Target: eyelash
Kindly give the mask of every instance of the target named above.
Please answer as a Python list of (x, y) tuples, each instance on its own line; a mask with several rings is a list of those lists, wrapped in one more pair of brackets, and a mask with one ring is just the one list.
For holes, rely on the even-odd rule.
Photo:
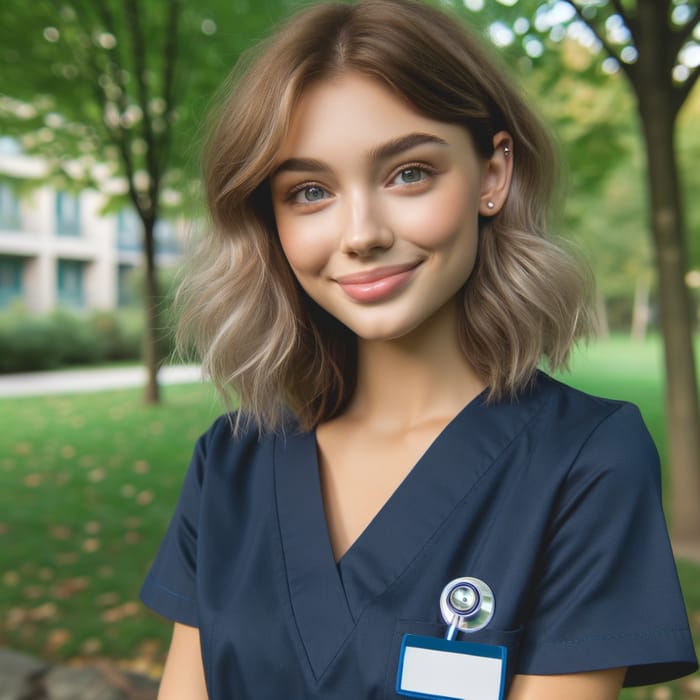
[[(317, 188), (321, 190), (325, 193), (329, 193), (327, 189), (318, 183), (314, 182), (306, 182), (298, 185), (291, 189), (287, 195), (286, 201), (292, 204), (297, 204), (309, 206), (317, 203), (312, 201), (300, 202), (295, 201), (297, 196), (298, 195), (306, 190), (313, 188)], [(317, 201), (322, 201), (327, 198), (325, 196), (323, 199)]]
[[(394, 182), (403, 172), (410, 170), (418, 170), (424, 175), (430, 177), (437, 174), (437, 170), (431, 166), (423, 162), (410, 162), (402, 165), (393, 172), (388, 181), (390, 183)], [(401, 183), (401, 185), (410, 187), (424, 183), (427, 178), (423, 176), (420, 180), (412, 183), (408, 182)]]
[[(302, 206), (309, 206), (325, 200), (325, 196), (316, 202), (312, 201), (301, 202), (295, 201), (298, 195), (306, 190), (313, 188), (317, 188), (328, 194), (328, 190), (320, 184), (312, 181), (299, 184), (290, 190), (285, 200), (292, 204), (298, 204)], [(389, 185), (404, 172), (410, 170), (418, 170), (424, 175), (430, 177), (437, 174), (437, 170), (431, 166), (423, 162), (411, 162), (402, 165), (394, 171), (388, 179)], [(415, 182), (405, 182), (400, 184), (400, 186), (409, 187), (420, 185), (426, 181), (427, 177), (423, 177)]]

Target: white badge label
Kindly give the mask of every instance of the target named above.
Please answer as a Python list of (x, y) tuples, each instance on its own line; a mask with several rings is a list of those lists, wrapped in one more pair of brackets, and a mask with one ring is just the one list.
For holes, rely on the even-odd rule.
[(505, 647), (406, 634), (403, 638), (396, 682), (396, 692), (400, 695), (421, 698), (460, 700), (503, 700), (504, 693), (507, 651)]

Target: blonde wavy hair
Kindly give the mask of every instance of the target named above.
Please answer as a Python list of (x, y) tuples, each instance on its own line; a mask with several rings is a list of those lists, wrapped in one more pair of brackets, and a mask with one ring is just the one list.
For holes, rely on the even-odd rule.
[(355, 4), (325, 3), (306, 9), (241, 60), (230, 79), (213, 120), (203, 162), (211, 226), (194, 255), (179, 293), (182, 307), (179, 341), (194, 346), (206, 371), (226, 398), (237, 397), (245, 414), (263, 429), (277, 429), (290, 411), (306, 430), (341, 413), (356, 385), (356, 339), (353, 333), (316, 305), (297, 284), (278, 241), (268, 180), (298, 100), (309, 84), (350, 71), (380, 79), (428, 118), (461, 125), (469, 131), (477, 150), (485, 159), (492, 154), (494, 133), (505, 129), (513, 138), (513, 178), (507, 202), (498, 214), (481, 220), (477, 264), (464, 289), (459, 341), (467, 358), (488, 384), (489, 400), (514, 396), (531, 381), (542, 359), (553, 369), (566, 364), (574, 340), (589, 331), (589, 278), (577, 261), (547, 237), (546, 217), (558, 177), (556, 150), (537, 117), (476, 39), (448, 15), (413, 0), (361, 0)]

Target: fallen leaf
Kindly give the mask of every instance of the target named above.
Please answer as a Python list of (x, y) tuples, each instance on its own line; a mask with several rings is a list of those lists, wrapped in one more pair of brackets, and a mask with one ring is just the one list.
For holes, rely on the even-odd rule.
[(107, 592), (99, 595), (96, 600), (98, 604), (102, 607), (112, 606), (116, 605), (119, 601), (119, 595), (115, 592)]
[(100, 549), (101, 543), (97, 538), (89, 538), (84, 540), (82, 544), (82, 548), (85, 552), (90, 553), (95, 552)]
[(66, 644), (70, 640), (72, 635), (69, 630), (62, 628), (58, 628), (50, 631), (44, 649), (46, 653), (53, 653), (57, 651)]
[(138, 494), (136, 500), (139, 505), (147, 505), (151, 503), (154, 498), (154, 494), (148, 490), (144, 490)]
[(8, 586), (14, 586), (18, 584), (20, 580), (19, 574), (15, 571), (6, 571), (3, 575), (3, 582)]
[(97, 521), (90, 521), (85, 524), (84, 528), (86, 533), (94, 535), (99, 533), (101, 530), (101, 524)]
[(47, 602), (29, 611), (28, 612), (28, 617), (35, 621), (43, 621), (52, 619), (56, 617), (58, 612), (58, 609), (55, 603), (51, 602)]
[(22, 591), (24, 597), (28, 599), (37, 599), (43, 597), (45, 593), (45, 590), (43, 586), (35, 584), (30, 584), (32, 585), (25, 586)]
[(52, 538), (65, 541), (71, 538), (73, 534), (71, 528), (63, 525), (51, 525), (49, 528), (49, 533)]
[(43, 567), (39, 569), (38, 575), (41, 580), (46, 581), (51, 580), (54, 576), (54, 570), (48, 567)]
[(100, 652), (102, 648), (102, 643), (100, 639), (94, 638), (89, 638), (83, 642), (80, 648), (81, 649), (81, 653), (90, 656), (92, 656)]
[(148, 462), (144, 460), (139, 460), (134, 463), (133, 468), (133, 472), (140, 474), (145, 474), (150, 470), (150, 466)]
[(59, 582), (52, 588), (53, 596), (59, 599), (66, 599), (71, 597), (77, 593), (86, 590), (90, 584), (90, 580), (86, 577), (82, 576), (69, 579)]
[(101, 481), (106, 477), (107, 473), (104, 468), (96, 468), (89, 473), (88, 476), (89, 481), (94, 482), (92, 483), (97, 483)]

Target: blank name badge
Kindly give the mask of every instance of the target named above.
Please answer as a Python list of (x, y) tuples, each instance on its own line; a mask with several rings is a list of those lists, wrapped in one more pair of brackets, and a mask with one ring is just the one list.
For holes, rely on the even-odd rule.
[(403, 638), (397, 675), (396, 690), (399, 695), (421, 698), (464, 700), (503, 700), (504, 693), (507, 651), (505, 647), (406, 634)]

